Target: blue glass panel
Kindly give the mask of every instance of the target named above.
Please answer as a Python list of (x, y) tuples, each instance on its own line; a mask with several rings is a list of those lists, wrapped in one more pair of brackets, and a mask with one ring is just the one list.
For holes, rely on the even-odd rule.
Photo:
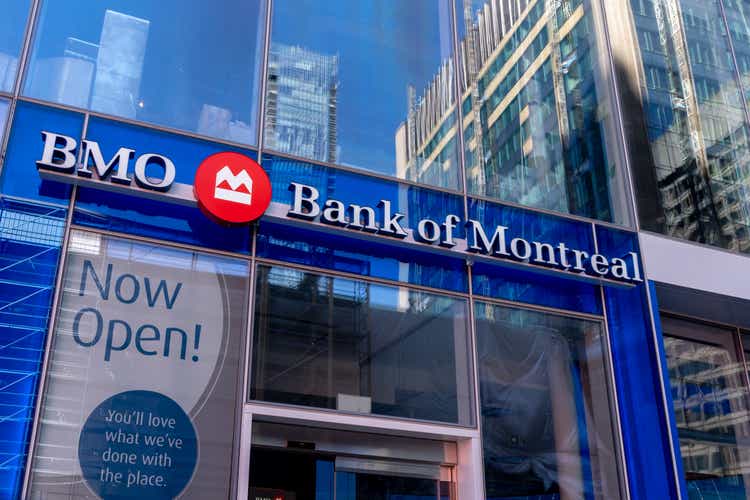
[(250, 249), (251, 230), (248, 226), (228, 227), (222, 226), (212, 221), (197, 208), (178, 205), (133, 197), (90, 188), (81, 188), (78, 192), (73, 220), (75, 224), (120, 232), (237, 252), (249, 253)]
[(459, 259), (454, 259), (426, 252), (417, 252), (402, 247), (375, 243), (317, 231), (306, 230), (284, 225), (260, 222), (256, 252), (257, 256), (288, 262), (414, 284), (462, 292), (467, 292), (467, 275), (464, 262)]
[(401, 1), (363, 0), (356, 2), (345, 0), (276, 0), (273, 7), (272, 38), (269, 51), (269, 76), (266, 106), (271, 113), (264, 124), (265, 144), (270, 149), (314, 160), (344, 164), (409, 180), (459, 190), (461, 183), (455, 140), (455, 77), (452, 57), (451, 2), (446, 0), (419, 0)]
[[(241, 252), (249, 252), (250, 231), (248, 227), (225, 227), (212, 222), (197, 208), (150, 200), (88, 188), (81, 188), (78, 193), (74, 223), (105, 229)], [(204, 158), (219, 151), (237, 151), (257, 159), (255, 152), (149, 129), (91, 117), (86, 137), (98, 142), (106, 161), (122, 146), (136, 150), (136, 155), (154, 151), (166, 155), (174, 162), (176, 169), (176, 183), (193, 184), (196, 169)]]
[(263, 38), (264, 13), (261, 0), (225, 0), (219, 9), (211, 0), (74, 0), (65, 2), (43, 1), (24, 91), (26, 95), (131, 119), (135, 119), (249, 144), (256, 143), (257, 94), (261, 42)]
[(531, 241), (545, 242), (555, 245), (562, 242), (569, 248), (586, 251), (590, 254), (594, 252), (593, 232), (591, 224), (579, 221), (571, 220), (480, 200), (469, 199), (469, 214), (470, 218), (481, 222), (489, 236), (495, 226), (500, 225), (508, 227), (507, 240), (518, 237)]
[(615, 456), (614, 426), (610, 418), (606, 384), (603, 325), (599, 322), (476, 302), (475, 307), (477, 347), (486, 494), (487, 499), (574, 498), (584, 500), (620, 498), (614, 461), (601, 458)]
[(0, 18), (0, 91), (12, 91), (18, 66), (18, 61), (29, 11), (30, 0), (15, 0), (2, 3), (2, 14)]
[(0, 202), (0, 498), (19, 498), (37, 387), (46, 335), (66, 212), (64, 208), (17, 202), (2, 198)]
[(561, 278), (544, 274), (521, 271), (507, 267), (495, 266), (477, 262), (472, 266), (473, 292), (475, 296), (484, 296), (586, 313), (595, 314), (602, 314), (601, 299), (599, 286), (572, 279)]
[(468, 315), (466, 300), (408, 288), (392, 286), (263, 264), (256, 267), (253, 371), (250, 399), (341, 411), (469, 425), (473, 422), (470, 360), (466, 319)]
[(337, 499), (346, 500), (356, 500), (356, 474), (351, 472), (340, 472), (336, 474), (336, 489)]
[(4, 196), (67, 205), (71, 187), (56, 182), (42, 181), (38, 175), (35, 162), (41, 158), (43, 147), (41, 131), (47, 130), (77, 138), (81, 136), (84, 115), (19, 101), (14, 115), (8, 148), (0, 182), (0, 192)]
[(398, 183), (299, 161), (267, 155), (263, 156), (263, 167), (270, 176), (273, 190), (273, 201), (291, 205), (293, 196), (288, 189), (290, 182), (304, 183), (320, 190), (320, 197), (322, 201), (332, 197), (347, 204), (353, 203), (375, 207), (381, 199), (391, 201), (393, 210), (405, 214), (409, 226), (414, 228), (420, 219), (428, 217), (438, 221), (443, 220), (447, 214), (463, 215), (463, 199), (459, 196)]
[[(665, 375), (658, 371), (657, 347), (654, 343), (645, 283), (632, 288), (605, 287), (605, 299), (619, 404), (624, 447), (627, 462), (631, 496), (635, 500), (648, 500), (656, 498), (677, 498), (670, 448), (672, 444), (669, 439), (664, 396), (659, 379)], [(598, 227), (597, 234), (600, 250), (605, 254), (623, 254), (638, 250), (637, 234)]]

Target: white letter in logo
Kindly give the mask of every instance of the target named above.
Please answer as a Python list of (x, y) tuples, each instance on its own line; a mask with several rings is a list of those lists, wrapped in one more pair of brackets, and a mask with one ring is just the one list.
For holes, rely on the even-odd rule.
[(75, 169), (76, 158), (74, 151), (77, 145), (76, 140), (70, 137), (45, 131), (41, 131), (44, 142), (44, 148), (41, 160), (36, 162), (38, 168), (70, 173)]
[(127, 174), (129, 161), (135, 151), (123, 147), (119, 149), (109, 163), (105, 164), (104, 159), (99, 146), (97, 142), (86, 140), (82, 140), (83, 149), (84, 147), (82, 162), (78, 169), (78, 174), (87, 177), (91, 177), (92, 175), (90, 160), (93, 160), (94, 167), (99, 178), (104, 179), (115, 169), (115, 172), (110, 181), (122, 184), (130, 184), (131, 180)]
[[(138, 185), (144, 188), (159, 191), (167, 191), (173, 183), (176, 176), (175, 167), (172, 161), (166, 157), (161, 155), (150, 153), (141, 155), (137, 160), (134, 169), (135, 179)], [(164, 175), (161, 181), (155, 182), (146, 175), (146, 168), (151, 161), (160, 164), (164, 171)]]
[(288, 189), (294, 192), (294, 197), (292, 209), (288, 212), (288, 216), (311, 220), (317, 217), (320, 213), (320, 206), (316, 202), (319, 197), (319, 192), (316, 188), (302, 184), (292, 182)]
[[(243, 169), (236, 175), (233, 174), (229, 166), (225, 166), (216, 174), (214, 198), (222, 200), (247, 205), (252, 205), (252, 196), (253, 182), (247, 171)], [(220, 187), (221, 183), (226, 183), (230, 189)], [(245, 191), (238, 191), (239, 187), (244, 187)]]

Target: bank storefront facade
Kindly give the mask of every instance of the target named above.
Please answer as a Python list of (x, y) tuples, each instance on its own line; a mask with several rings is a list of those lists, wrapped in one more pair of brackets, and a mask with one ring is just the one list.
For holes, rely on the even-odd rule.
[(744, 62), (748, 8), (743, 2), (478, 0), (317, 2), (283, 0), (169, 1), (24, 0), (0, 3), (0, 363), (0, 498), (225, 498), (289, 500), (378, 499), (610, 499), (747, 498), (750, 377), (747, 370), (750, 224), (747, 80)]

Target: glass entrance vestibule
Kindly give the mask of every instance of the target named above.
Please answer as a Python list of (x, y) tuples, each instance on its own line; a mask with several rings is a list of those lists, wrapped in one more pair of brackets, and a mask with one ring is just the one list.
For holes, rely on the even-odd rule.
[(380, 435), (266, 423), (255, 423), (253, 432), (249, 482), (249, 500), (373, 500), (399, 499), (422, 500), (455, 500), (455, 464), (457, 456), (456, 443), (408, 438), (398, 438)]

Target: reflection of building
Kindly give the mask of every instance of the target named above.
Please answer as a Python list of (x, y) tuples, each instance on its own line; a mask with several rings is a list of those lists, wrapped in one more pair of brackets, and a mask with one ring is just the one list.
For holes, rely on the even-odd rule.
[(96, 70), (91, 97), (91, 107), (98, 111), (134, 119), (139, 102), (140, 86), (150, 22), (136, 17), (113, 11), (107, 9), (104, 19), (96, 62)]
[[(551, 3), (558, 8), (551, 15), (546, 1), (489, 0), (477, 11), (474, 22), (470, 6), (465, 9), (466, 35), (459, 45), (460, 74), (463, 85), (462, 106), (467, 186), (470, 192), (521, 204), (612, 221), (607, 162), (598, 112), (596, 81), (590, 66), (595, 64), (590, 16), (580, 0)], [(407, 121), (395, 132), (399, 177), (422, 182), (430, 182), (448, 168), (455, 132), (455, 107), (450, 97), (452, 66), (445, 64), (420, 98), (415, 98), (410, 87)]]
[[(665, 233), (682, 238), (709, 243), (741, 251), (750, 250), (750, 216), (746, 203), (750, 178), (750, 159), (748, 127), (741, 102), (743, 98), (731, 66), (727, 36), (707, 18), (721, 15), (716, 6), (690, 1), (670, 1), (634, 6), (634, 20), (640, 43), (643, 73), (648, 96), (644, 104), (663, 224)], [(741, 48), (746, 45), (735, 39), (734, 43)], [(686, 8), (690, 14), (682, 16)]]
[(320, 54), (304, 48), (273, 43), (269, 53), (268, 82), (266, 101), (265, 138), (267, 148), (286, 152), (293, 155), (321, 161), (336, 162), (338, 158), (337, 123), (338, 56)]
[(53, 101), (135, 119), (140, 100), (140, 87), (150, 23), (146, 20), (111, 10), (106, 10), (98, 45), (74, 38), (68, 38), (63, 55), (39, 60), (30, 80), (31, 94), (42, 96)]
[[(444, 62), (430, 84), (425, 88), (421, 97), (417, 98), (415, 88), (410, 85), (407, 90), (407, 118), (395, 132), (397, 177), (427, 184), (449, 186), (455, 183), (451, 174), (455, 168), (455, 70), (452, 60)], [(477, 13), (477, 22), (470, 27), (472, 34), (462, 40), (460, 58), (462, 74), (465, 78), (469, 73), (467, 53), (470, 47), (474, 52), (480, 67), (492, 56), (494, 50), (504, 39), (504, 34), (509, 31), (528, 4), (528, 0), (489, 0)], [(465, 88), (469, 83), (464, 80)]]
[(750, 437), (750, 414), (747, 407), (747, 390), (744, 385), (744, 366), (732, 359), (729, 351), (721, 347), (673, 337), (665, 337), (664, 344), (668, 363), (675, 419), (681, 438), (681, 454), (688, 479), (701, 479), (711, 477), (733, 476), (750, 473), (750, 449), (747, 445)]
[(410, 85), (407, 90), (408, 98), (408, 110), (407, 119), (397, 129), (395, 137), (396, 159), (396, 174), (398, 178), (434, 185), (450, 186), (455, 184), (455, 113), (454, 102), (455, 87), (454, 68), (452, 62), (448, 60), (442, 64), (438, 73), (424, 91), (424, 96), (417, 101), (415, 89)]
[(508, 201), (608, 220), (612, 219), (607, 167), (597, 103), (598, 99), (594, 73), (590, 68), (595, 64), (590, 15), (581, 1), (545, 2), (539, 0), (527, 4), (498, 40), (497, 33), (488, 27), (501, 24), (492, 17), (498, 15), (486, 3), (473, 25), (467, 24), (467, 36), (460, 48), (467, 88), (462, 97), (464, 116), (463, 126), (467, 151), (467, 183), (471, 191)]

